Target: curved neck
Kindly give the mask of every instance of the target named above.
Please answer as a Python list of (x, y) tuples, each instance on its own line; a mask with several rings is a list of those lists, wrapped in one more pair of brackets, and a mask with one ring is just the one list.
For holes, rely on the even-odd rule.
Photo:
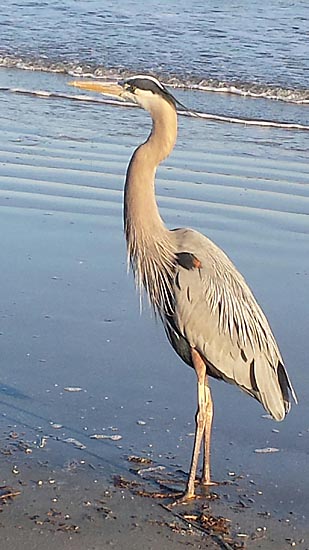
[(157, 230), (161, 232), (163, 225), (156, 203), (154, 187), (154, 183), (157, 166), (170, 154), (174, 147), (177, 136), (177, 116), (175, 108), (165, 100), (161, 100), (160, 104), (152, 106), (150, 113), (153, 121), (152, 130), (146, 142), (137, 148), (132, 157), (128, 168), (125, 185), (124, 208), (124, 219), (126, 234), (128, 239), (128, 233), (133, 226), (138, 234), (144, 234), (149, 231), (154, 232)]
[(171, 104), (164, 100), (158, 105), (154, 105), (150, 112), (153, 124), (152, 129), (147, 141), (140, 148), (147, 152), (148, 157), (148, 161), (152, 163), (155, 168), (170, 154), (174, 147), (177, 137), (177, 115), (175, 107)]
[(174, 250), (169, 233), (160, 216), (156, 202), (154, 184), (157, 165), (168, 156), (174, 147), (177, 135), (177, 115), (174, 106), (162, 99), (152, 106), (150, 112), (153, 122), (152, 130), (146, 142), (137, 148), (133, 155), (129, 164), (125, 185), (124, 204), (124, 223), (128, 254), (128, 261), (131, 265), (135, 275), (136, 283), (140, 290), (144, 287), (154, 308), (161, 312), (170, 308), (168, 296), (170, 295), (169, 288), (174, 261)]

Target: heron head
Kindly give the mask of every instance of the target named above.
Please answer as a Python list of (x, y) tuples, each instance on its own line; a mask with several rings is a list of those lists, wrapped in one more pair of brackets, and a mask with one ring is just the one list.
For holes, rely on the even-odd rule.
[(159, 102), (166, 101), (176, 109), (176, 101), (173, 96), (161, 82), (152, 76), (137, 75), (115, 83), (92, 81), (74, 81), (69, 83), (70, 85), (84, 89), (97, 92), (108, 96), (115, 97), (121, 100), (132, 102), (149, 111), (152, 111), (155, 105)]
[(160, 81), (153, 77), (149, 76), (138, 75), (126, 79), (119, 83), (123, 88), (123, 96), (138, 104), (145, 109), (148, 110), (152, 103), (158, 99), (162, 99), (174, 106), (176, 105), (176, 101), (174, 97)]

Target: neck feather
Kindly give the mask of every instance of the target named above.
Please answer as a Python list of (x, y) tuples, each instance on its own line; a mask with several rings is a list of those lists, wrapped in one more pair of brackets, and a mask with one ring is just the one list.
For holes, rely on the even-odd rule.
[(150, 303), (160, 314), (170, 312), (172, 308), (170, 286), (174, 263), (174, 250), (169, 231), (164, 224), (157, 207), (154, 184), (157, 165), (168, 156), (174, 147), (177, 135), (177, 117), (175, 108), (167, 102), (162, 100), (160, 105), (153, 107), (150, 112), (153, 120), (152, 130), (146, 142), (137, 148), (132, 157), (128, 168), (125, 186), (124, 203), (124, 223), (128, 254), (128, 261), (133, 270), (137, 286), (142, 293), (143, 286), (148, 294)]

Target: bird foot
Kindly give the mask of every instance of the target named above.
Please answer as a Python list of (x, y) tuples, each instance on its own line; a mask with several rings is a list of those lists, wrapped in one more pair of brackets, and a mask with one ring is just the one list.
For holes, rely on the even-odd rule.
[(203, 479), (203, 477), (200, 481), (200, 484), (205, 487), (217, 486), (220, 485), (220, 482), (214, 481), (212, 481), (208, 479)]
[[(178, 505), (184, 505), (188, 504), (194, 500), (199, 500), (205, 498), (205, 493), (200, 495), (190, 491), (186, 491), (186, 492), (181, 495), (181, 496), (176, 498), (173, 502), (168, 505), (169, 508), (171, 508)], [(211, 487), (220, 485), (220, 482), (213, 481), (207, 480), (202, 480), (200, 481), (195, 481), (195, 485), (201, 485), (207, 492), (207, 489)]]
[(179, 505), (186, 505), (195, 500), (203, 498), (199, 495), (194, 494), (196, 493), (191, 494), (191, 493), (186, 492), (177, 498), (171, 503), (166, 507), (171, 508), (172, 508)]

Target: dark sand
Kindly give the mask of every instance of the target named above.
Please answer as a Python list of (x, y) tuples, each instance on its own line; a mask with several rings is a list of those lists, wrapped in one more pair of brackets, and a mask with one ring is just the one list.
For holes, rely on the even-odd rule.
[[(186, 507), (176, 507), (171, 512), (161, 507), (171, 501), (139, 496), (136, 492), (182, 490), (192, 449), (196, 400), (195, 380), (192, 371), (180, 363), (146, 307), (141, 317), (131, 277), (127, 277), (121, 217), (123, 177), (131, 151), (144, 136), (148, 117), (141, 112), (60, 100), (50, 100), (2, 92), (0, 148), (1, 376), (0, 456), (2, 496), (9, 486), (16, 496), (1, 500), (0, 535), (6, 547), (25, 549), (62, 547), (87, 549), (116, 548), (219, 548), (220, 541), (192, 522), (192, 530), (176, 514), (203, 515), (228, 518), (230, 547), (245, 540), (248, 547), (265, 549), (308, 548), (309, 486), (308, 442), (309, 432), (308, 363), (308, 283), (309, 263), (308, 135), (276, 130), (263, 130), (181, 119), (178, 149), (159, 171), (157, 188), (162, 213), (169, 226), (189, 225), (203, 231), (223, 247), (246, 276), (269, 317), (301, 402), (281, 425), (265, 419), (260, 405), (226, 384), (212, 383), (215, 408), (212, 461), (214, 479), (230, 481), (214, 490), (219, 498), (208, 500), (207, 495)], [(65, 88), (64, 77), (31, 74), (33, 89)], [(126, 460), (131, 455), (152, 459), (151, 465), (140, 466)], [(14, 71), (1, 71), (2, 85), (14, 83)], [(152, 473), (132, 473), (131, 468), (161, 467)], [(279, 451), (263, 455), (254, 450), (274, 447)], [(95, 434), (121, 437), (102, 440), (90, 439)], [(68, 438), (79, 441), (85, 448), (78, 450)], [(195, 96), (186, 95), (186, 103), (194, 102)], [(29, 87), (28, 73), (23, 84)], [(67, 391), (71, 386), (82, 391)]]
[[(172, 500), (167, 495), (184, 486), (185, 476), (183, 472), (174, 473), (158, 470), (141, 475), (140, 470), (159, 467), (154, 463), (141, 465), (130, 461), (131, 472), (123, 461), (121, 474), (114, 473), (104, 482), (110, 467), (85, 450), (69, 452), (60, 448), (64, 444), (50, 440), (43, 449), (36, 447), (42, 442), (39, 438), (36, 445), (26, 442), (25, 436), (11, 431), (1, 448), (1, 520), (0, 524), (2, 544), (15, 550), (42, 548), (44, 544), (49, 549), (59, 548), (96, 550), (100, 548), (143, 549), (180, 548), (184, 546), (193, 548), (226, 549), (252, 548), (283, 549), (292, 547), (306, 548), (307, 528), (295, 525), (292, 514), (279, 520), (270, 512), (257, 505), (260, 491), (242, 479), (232, 475), (228, 484), (199, 494), (201, 498), (188, 504), (167, 509)], [(63, 467), (54, 467), (58, 460), (59, 447), (67, 459)], [(166, 499), (159, 498), (160, 494), (166, 494)]]

